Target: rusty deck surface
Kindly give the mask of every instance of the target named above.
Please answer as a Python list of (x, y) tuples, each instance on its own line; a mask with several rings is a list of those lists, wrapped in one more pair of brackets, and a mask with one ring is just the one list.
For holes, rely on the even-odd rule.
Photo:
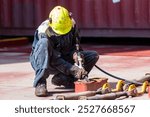
[[(34, 72), (29, 62), (29, 56), (31, 48), (31, 47), (30, 43), (29, 45), (13, 47), (6, 47), (0, 48), (0, 98), (1, 100), (5, 99), (12, 100), (34, 100), (41, 99), (43, 100), (52, 99), (58, 94), (68, 93), (72, 93), (75, 91), (72, 89), (67, 89), (69, 90), (64, 89), (61, 87), (57, 87), (53, 85), (51, 85), (51, 74), (47, 80), (49, 95), (48, 97), (36, 97), (34, 94), (34, 89), (32, 86), (34, 78)], [(150, 71), (150, 47), (148, 46), (131, 46), (111, 45), (97, 45), (83, 44), (83, 48), (87, 50), (95, 50), (100, 53), (100, 58), (98, 62), (97, 61), (97, 65), (109, 72), (115, 75), (126, 78), (129, 80), (136, 79), (140, 78)], [(116, 83), (118, 81), (110, 77), (99, 71), (94, 67), (91, 72), (90, 71), (89, 77), (105, 77), (109, 79), (108, 81), (112, 83)], [(143, 96), (133, 98), (129, 98), (127, 99), (132, 99), (137, 100), (135, 99), (145, 100), (150, 99), (149, 97), (148, 99), (148, 94), (141, 95)]]

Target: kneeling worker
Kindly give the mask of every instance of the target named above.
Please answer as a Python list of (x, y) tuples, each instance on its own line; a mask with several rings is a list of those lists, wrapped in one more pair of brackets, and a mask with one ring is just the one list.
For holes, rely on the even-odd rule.
[(34, 39), (32, 46), (32, 51), (30, 57), (30, 61), (33, 68), (35, 72), (35, 77), (34, 81), (35, 93), (36, 96), (47, 96), (47, 84), (46, 80), (49, 76), (50, 75), (54, 75), (51, 80), (52, 84), (59, 86), (63, 85), (66, 88), (74, 88), (74, 82), (81, 78), (82, 74), (89, 73), (97, 61), (99, 57), (98, 53), (94, 51), (83, 51), (80, 47), (79, 51), (81, 52), (82, 56), (84, 59), (84, 69), (81, 68), (75, 65), (74, 66), (74, 61), (77, 59), (76, 44), (81, 42), (80, 41), (76, 24), (70, 13), (69, 13), (67, 9), (61, 6), (57, 6), (52, 9), (52, 10), (49, 15), (49, 19), (45, 20), (37, 29), (35, 32)]

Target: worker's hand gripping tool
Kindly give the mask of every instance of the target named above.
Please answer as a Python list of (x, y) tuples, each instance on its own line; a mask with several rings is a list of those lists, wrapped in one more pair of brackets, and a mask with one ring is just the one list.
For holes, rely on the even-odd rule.
[(83, 57), (80, 51), (79, 50), (79, 45), (77, 42), (76, 47), (76, 54), (75, 52), (76, 56), (75, 54), (76, 58), (75, 56), (76, 59), (74, 59), (75, 61), (75, 65), (79, 67), (81, 69), (82, 73), (81, 74), (81, 78), (78, 80), (87, 80), (85, 81), (89, 82), (88, 75), (87, 71), (85, 71), (84, 66), (84, 62)]

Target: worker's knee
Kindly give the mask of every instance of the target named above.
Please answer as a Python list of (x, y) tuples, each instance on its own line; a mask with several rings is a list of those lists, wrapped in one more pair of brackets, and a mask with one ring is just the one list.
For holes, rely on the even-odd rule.
[(95, 59), (98, 60), (99, 59), (99, 55), (95, 50)]
[(93, 51), (92, 54), (92, 58), (95, 62), (96, 61), (99, 59), (99, 54), (95, 51)]

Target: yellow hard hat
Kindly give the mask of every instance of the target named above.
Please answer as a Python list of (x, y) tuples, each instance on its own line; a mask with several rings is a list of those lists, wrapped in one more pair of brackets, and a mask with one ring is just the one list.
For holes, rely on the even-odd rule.
[(61, 6), (57, 6), (53, 8), (49, 15), (49, 24), (51, 28), (52, 28), (54, 32), (58, 34), (63, 35), (67, 33), (71, 30), (72, 26), (73, 25), (72, 20), (69, 13), (67, 9)]

